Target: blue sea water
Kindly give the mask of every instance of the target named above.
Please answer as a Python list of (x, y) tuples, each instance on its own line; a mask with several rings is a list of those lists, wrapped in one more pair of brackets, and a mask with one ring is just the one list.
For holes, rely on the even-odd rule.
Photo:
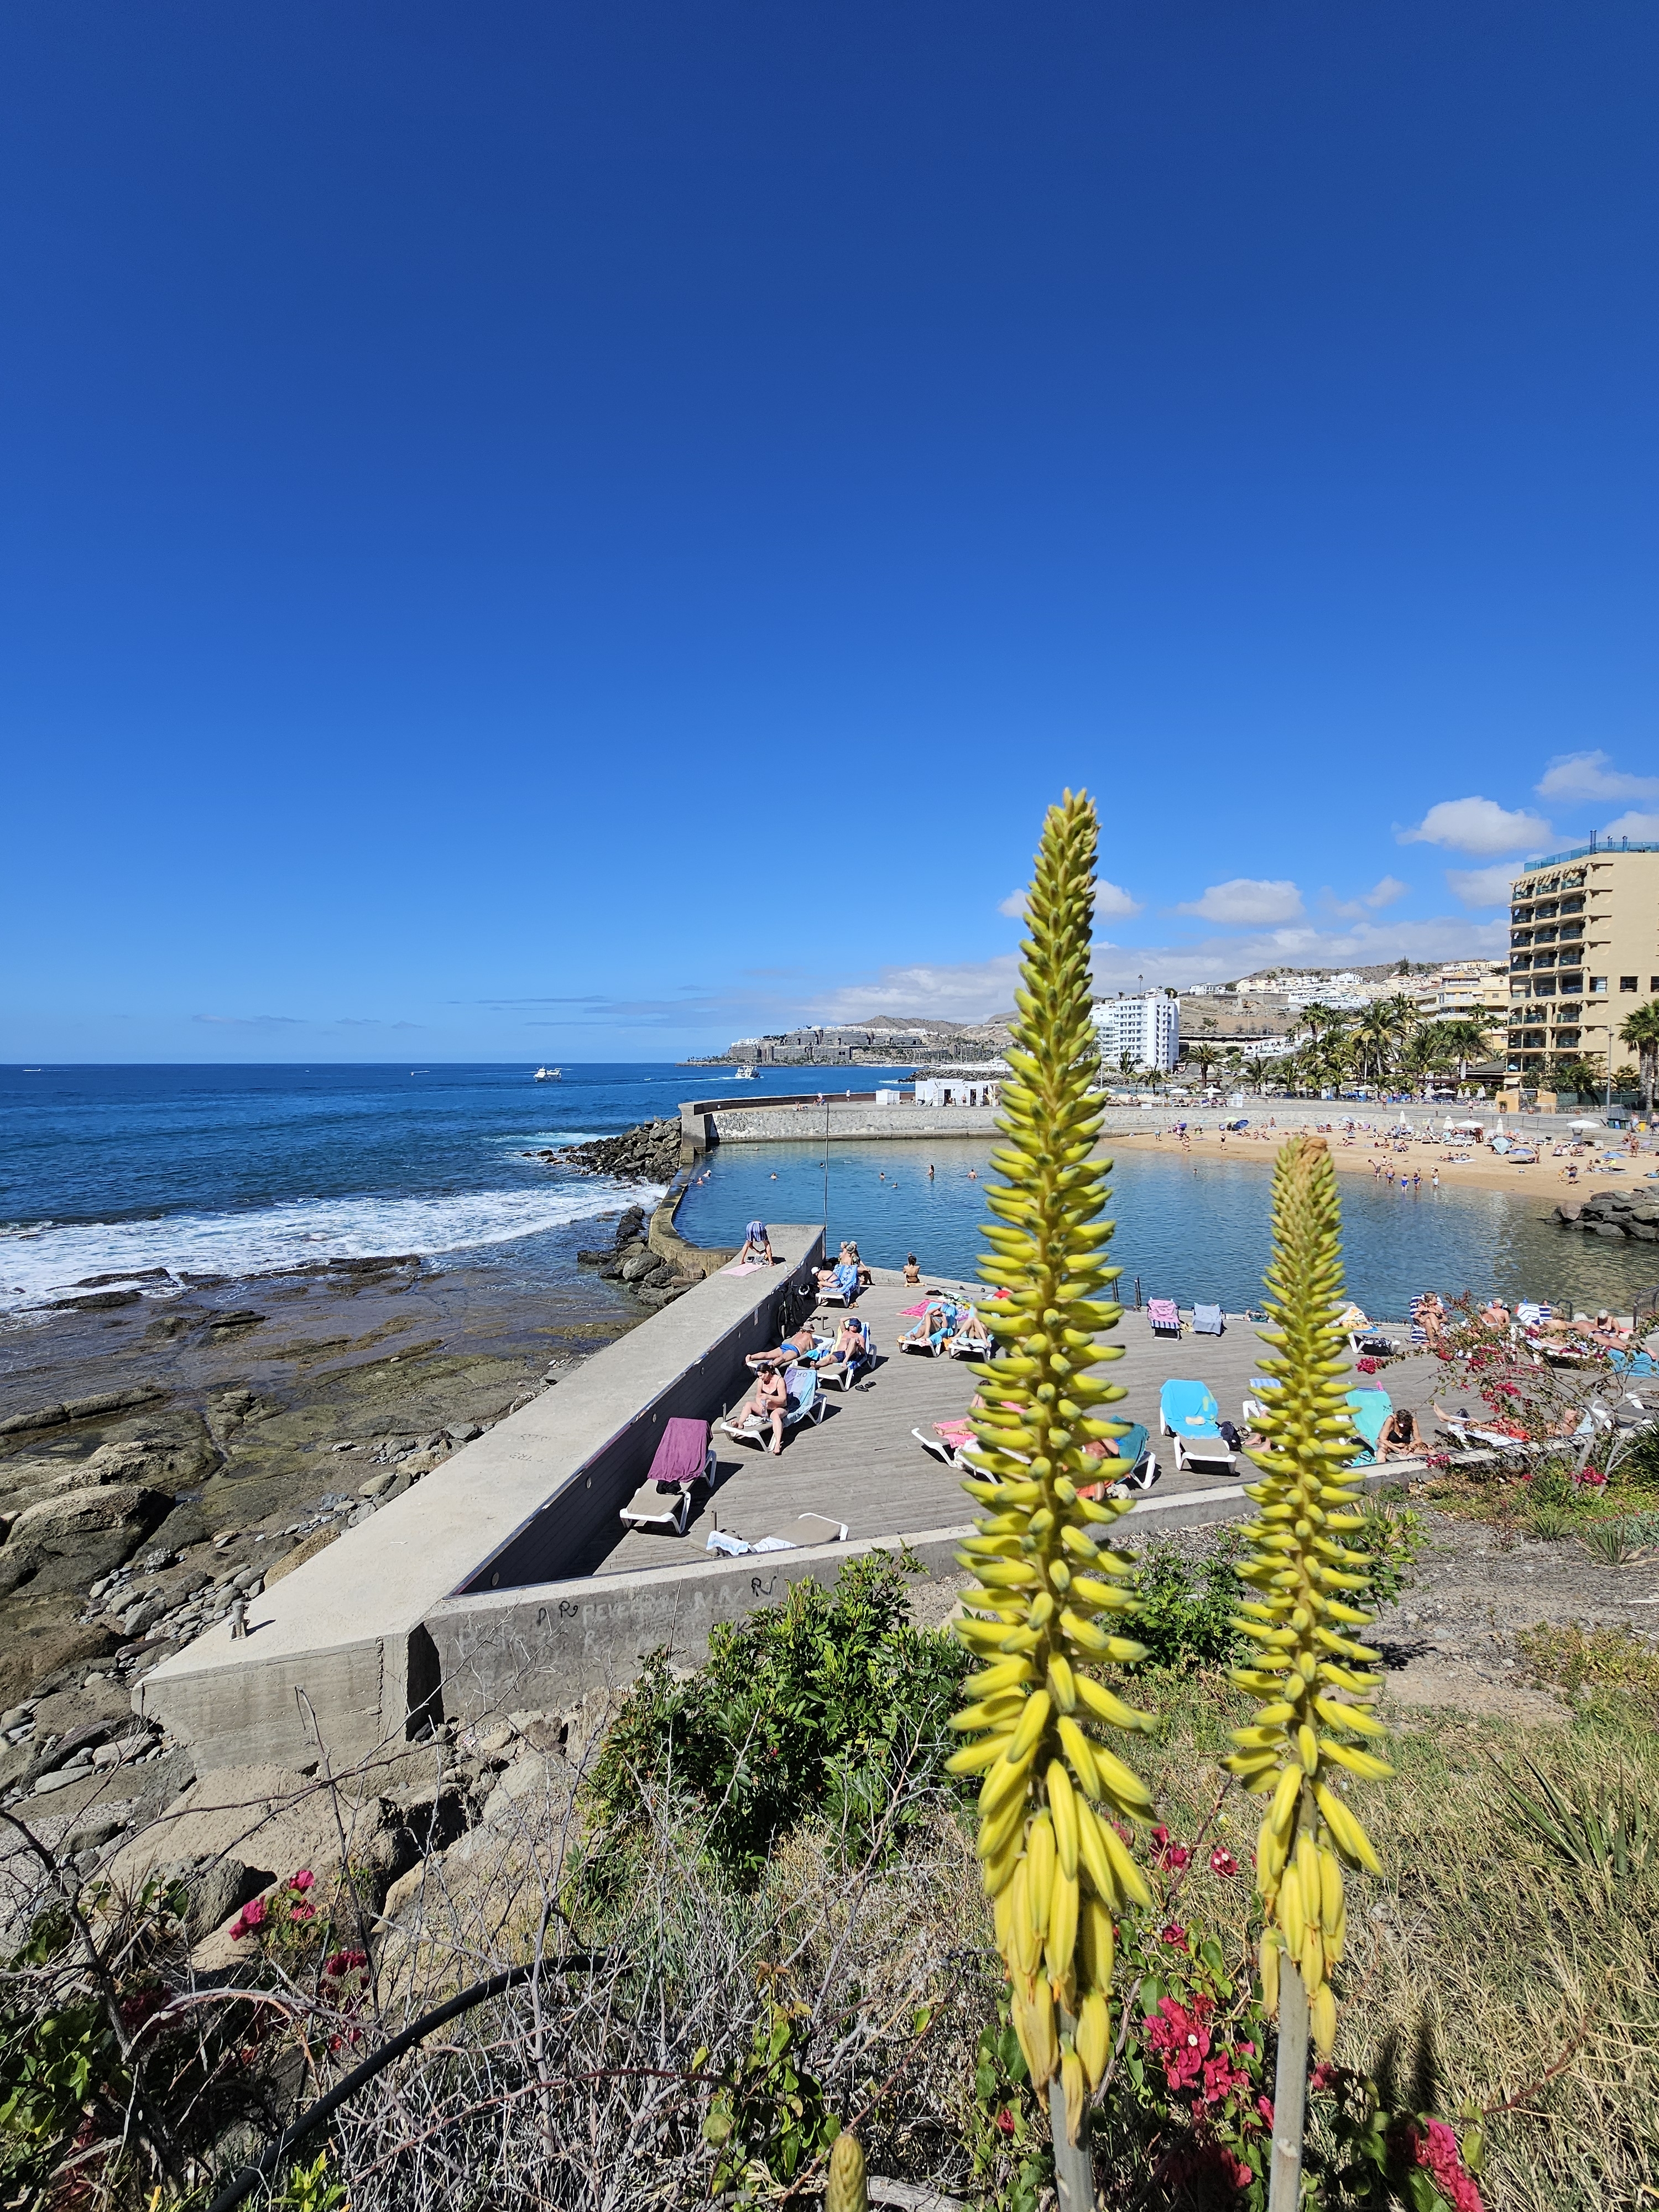
[[(640, 1193), (525, 1157), (535, 1151), (674, 1113), (680, 1099), (726, 1095), (750, 1102), (829, 1080), (832, 1071), (774, 1071), (736, 1086), (727, 1071), (663, 1064), (567, 1066), (560, 1082), (535, 1083), (530, 1066), (87, 1067), (0, 1070), (0, 1309), (28, 1310), (96, 1274), (157, 1267), (236, 1277), (318, 1259), (408, 1251), (510, 1272), (515, 1287), (571, 1279), (585, 1224)], [(696, 1242), (734, 1243), (750, 1216), (830, 1223), (832, 1236), (855, 1235), (867, 1261), (896, 1266), (914, 1249), (927, 1270), (968, 1277), (976, 1261), (990, 1140), (831, 1145), (819, 1143), (720, 1147), (681, 1208), (681, 1227)], [(1465, 1190), (1402, 1195), (1364, 1176), (1342, 1177), (1349, 1285), (1371, 1311), (1397, 1316), (1425, 1286), (1622, 1308), (1659, 1273), (1650, 1248), (1610, 1245), (1565, 1233), (1541, 1220), (1551, 1200)], [(1235, 1310), (1256, 1301), (1267, 1250), (1268, 1172), (1254, 1158), (1203, 1163), (1126, 1150), (1114, 1174), (1115, 1247), (1127, 1292), (1213, 1299)], [(883, 1072), (859, 1070), (860, 1089)]]

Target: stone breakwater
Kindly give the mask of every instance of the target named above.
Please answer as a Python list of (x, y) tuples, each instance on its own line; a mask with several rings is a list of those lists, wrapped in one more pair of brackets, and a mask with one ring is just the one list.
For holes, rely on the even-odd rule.
[(1583, 1200), (1565, 1200), (1555, 1208), (1555, 1218), (1563, 1224), (1611, 1239), (1628, 1239), (1643, 1242), (1659, 1242), (1659, 1193), (1610, 1189), (1595, 1192)]
[(611, 1138), (602, 1138), (556, 1150), (546, 1148), (524, 1155), (592, 1174), (605, 1175), (619, 1181), (665, 1184), (672, 1181), (680, 1164), (682, 1131), (678, 1116), (645, 1122)]
[(578, 1264), (595, 1268), (602, 1279), (623, 1283), (646, 1306), (654, 1309), (674, 1300), (703, 1278), (700, 1273), (691, 1273), (665, 1259), (651, 1247), (644, 1209), (636, 1206), (626, 1210), (617, 1224), (612, 1247), (579, 1251)]

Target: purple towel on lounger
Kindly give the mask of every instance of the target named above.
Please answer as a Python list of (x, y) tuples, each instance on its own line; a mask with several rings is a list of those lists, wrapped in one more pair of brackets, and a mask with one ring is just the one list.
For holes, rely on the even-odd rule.
[(648, 1478), (662, 1487), (688, 1487), (705, 1475), (708, 1432), (707, 1422), (678, 1417), (668, 1420), (653, 1461)]

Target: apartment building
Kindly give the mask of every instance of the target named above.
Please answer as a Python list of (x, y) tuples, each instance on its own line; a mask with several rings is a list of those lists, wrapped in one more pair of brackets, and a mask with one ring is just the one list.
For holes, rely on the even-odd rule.
[(1130, 1054), (1135, 1067), (1173, 1070), (1180, 1056), (1180, 1010), (1178, 999), (1165, 991), (1155, 990), (1132, 996), (1123, 996), (1096, 1003), (1091, 1011), (1102, 1060), (1108, 1071), (1117, 1068), (1125, 1052)]
[(1473, 960), (1448, 963), (1436, 975), (1424, 979), (1413, 987), (1413, 994), (1419, 1016), (1425, 1019), (1477, 1018), (1495, 1030), (1505, 1029), (1510, 1000), (1508, 961)]
[(1615, 1068), (1632, 1056), (1618, 1042), (1618, 1031), (1627, 1014), (1659, 993), (1659, 844), (1594, 842), (1528, 865), (1512, 884), (1509, 969), (1508, 1066), (1523, 1078), (1542, 1073), (1556, 1054), (1582, 1054)]

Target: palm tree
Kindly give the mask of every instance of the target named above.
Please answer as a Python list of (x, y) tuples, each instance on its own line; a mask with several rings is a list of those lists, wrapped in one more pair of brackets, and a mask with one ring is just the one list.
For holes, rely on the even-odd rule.
[(1619, 1041), (1638, 1053), (1640, 1076), (1646, 1114), (1650, 1119), (1654, 1110), (1656, 1078), (1659, 1073), (1659, 999), (1651, 999), (1626, 1018), (1619, 1031)]
[(1432, 1073), (1447, 1064), (1450, 1056), (1440, 1023), (1429, 1022), (1420, 1024), (1406, 1041), (1398, 1061), (1402, 1071), (1415, 1080), (1418, 1087), (1426, 1092)]
[(1456, 1017), (1436, 1024), (1447, 1057), (1455, 1062), (1459, 1085), (1467, 1083), (1468, 1065), (1473, 1060), (1486, 1057), (1489, 1051), (1486, 1030), (1480, 1021), (1469, 1017)]
[(1357, 1024), (1357, 1034), (1361, 1056), (1360, 1065), (1365, 1079), (1374, 1078), (1379, 1087), (1385, 1082), (1395, 1026), (1389, 1010), (1392, 1001), (1376, 1001), (1367, 1008)]
[(1259, 1056), (1255, 1056), (1243, 1061), (1243, 1071), (1249, 1081), (1253, 1091), (1259, 1095), (1263, 1091), (1268, 1070), (1268, 1061)]
[(1183, 1057), (1198, 1069), (1200, 1082), (1205, 1088), (1208, 1087), (1211, 1072), (1216, 1064), (1217, 1054), (1215, 1047), (1208, 1042), (1201, 1040), (1194, 1044), (1188, 1044)]
[(1139, 1065), (1133, 1054), (1126, 1049), (1120, 1054), (1117, 1070), (1124, 1082), (1132, 1083), (1136, 1080), (1139, 1071)]

